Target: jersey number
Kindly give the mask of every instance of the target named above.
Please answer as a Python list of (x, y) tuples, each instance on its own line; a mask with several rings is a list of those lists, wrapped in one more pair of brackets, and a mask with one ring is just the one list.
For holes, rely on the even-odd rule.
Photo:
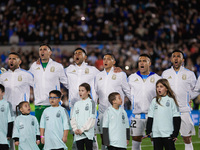
[(98, 119), (97, 124), (97, 126), (100, 126), (100, 119)]
[(132, 128), (136, 128), (136, 120), (131, 120), (131, 126)]

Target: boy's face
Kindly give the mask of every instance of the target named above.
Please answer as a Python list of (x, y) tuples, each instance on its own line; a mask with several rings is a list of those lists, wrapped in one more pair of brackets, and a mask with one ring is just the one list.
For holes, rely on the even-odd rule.
[(29, 103), (24, 103), (20, 109), (20, 110), (22, 113), (23, 114), (30, 114), (31, 109)]
[(5, 93), (1, 91), (3, 90), (0, 89), (0, 100), (2, 100)]
[(49, 96), (49, 101), (52, 107), (58, 107), (59, 105), (59, 101), (60, 103), (61, 98), (56, 95), (57, 94), (51, 93)]
[(117, 104), (118, 106), (122, 105), (122, 99), (120, 95), (116, 95), (116, 98), (113, 102), (113, 104)]

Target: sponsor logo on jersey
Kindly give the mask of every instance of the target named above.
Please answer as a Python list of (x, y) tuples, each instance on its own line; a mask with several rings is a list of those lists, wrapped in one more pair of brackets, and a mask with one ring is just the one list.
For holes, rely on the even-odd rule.
[(117, 75), (113, 74), (112, 79), (115, 80), (116, 80), (116, 76)]
[(79, 115), (79, 109), (78, 109), (75, 111), (77, 115), (78, 113)]
[(150, 82), (153, 83), (155, 82), (155, 78), (153, 77), (151, 77)]
[(89, 68), (86, 68), (85, 70), (85, 74), (89, 74)]
[(125, 124), (125, 117), (123, 112), (122, 115), (122, 123)]
[(33, 127), (35, 123), (34, 120), (34, 119), (32, 119), (31, 124)]
[(55, 67), (54, 66), (50, 68), (50, 72), (55, 72)]
[(182, 80), (186, 80), (187, 77), (186, 74), (183, 74), (182, 76)]
[(87, 112), (89, 109), (89, 104), (86, 104), (85, 109)]
[(62, 115), (61, 114), (60, 110), (59, 110), (56, 115), (57, 119), (58, 118)]
[(23, 129), (24, 127), (23, 123), (21, 121), (19, 124), (19, 129)]
[(4, 104), (3, 106), (2, 104), (1, 111), (2, 112), (6, 111), (5, 110)]
[(167, 100), (166, 105), (168, 108), (170, 105), (170, 104), (169, 100)]
[(48, 121), (49, 120), (49, 116), (46, 116), (46, 121)]
[(22, 76), (20, 76), (22, 75), (18, 76), (18, 81), (22, 81)]

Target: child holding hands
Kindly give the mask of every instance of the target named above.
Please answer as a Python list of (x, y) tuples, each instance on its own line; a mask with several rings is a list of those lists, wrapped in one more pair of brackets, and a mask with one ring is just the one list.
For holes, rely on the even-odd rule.
[(163, 150), (164, 147), (165, 149), (166, 150), (175, 150), (175, 145), (174, 143), (177, 139), (177, 137), (179, 133), (180, 125), (181, 121), (180, 114), (177, 101), (174, 93), (171, 88), (167, 79), (161, 79), (157, 81), (156, 86), (156, 90), (157, 96), (152, 101), (149, 109), (148, 116), (146, 131), (147, 133), (146, 137), (150, 135), (151, 136), (153, 140), (154, 150)]

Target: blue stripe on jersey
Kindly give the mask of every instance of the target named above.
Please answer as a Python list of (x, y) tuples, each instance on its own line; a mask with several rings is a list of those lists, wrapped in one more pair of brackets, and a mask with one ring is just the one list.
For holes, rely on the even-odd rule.
[(34, 75), (30, 72), (26, 70), (20, 68), (20, 70), (28, 73), (34, 78)]
[(57, 91), (57, 84), (55, 88)]
[(24, 101), (28, 101), (26, 99), (26, 93), (24, 93)]
[[(150, 72), (148, 76), (147, 75), (147, 79), (149, 76), (156, 74), (154, 72)], [(140, 71), (137, 71), (137, 75), (139, 75), (143, 80), (142, 74), (141, 76)]]
[(132, 113), (132, 117), (135, 118), (135, 114)]
[(0, 69), (0, 74), (2, 74), (2, 71)]

